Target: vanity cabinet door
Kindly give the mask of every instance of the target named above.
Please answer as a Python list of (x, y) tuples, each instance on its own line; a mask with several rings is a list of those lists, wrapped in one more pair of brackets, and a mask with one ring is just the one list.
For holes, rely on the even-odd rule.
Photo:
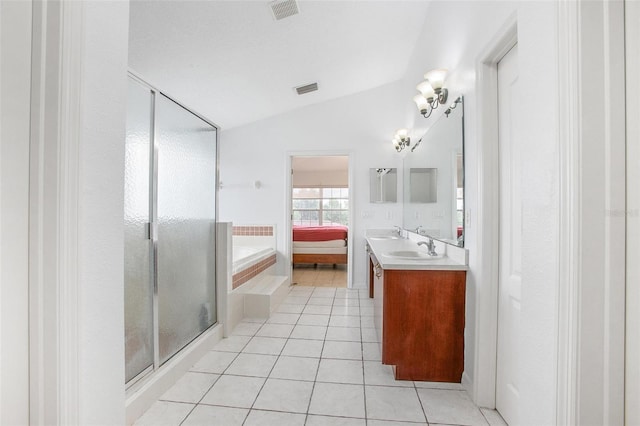
[[(395, 365), (395, 378), (402, 380), (418, 380), (460, 383), (464, 365), (465, 284), (466, 271), (433, 271), (385, 270), (380, 279), (380, 288), (382, 304), (382, 363)], [(375, 289), (377, 301), (379, 291), (377, 284)]]

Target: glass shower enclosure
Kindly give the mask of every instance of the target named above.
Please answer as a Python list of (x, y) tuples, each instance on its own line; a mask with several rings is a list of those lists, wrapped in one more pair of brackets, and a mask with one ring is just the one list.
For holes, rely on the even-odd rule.
[(216, 300), (215, 227), (217, 207), (217, 127), (131, 74), (129, 78), (125, 162), (125, 272), (125, 383), (131, 385), (158, 368), (216, 322)]

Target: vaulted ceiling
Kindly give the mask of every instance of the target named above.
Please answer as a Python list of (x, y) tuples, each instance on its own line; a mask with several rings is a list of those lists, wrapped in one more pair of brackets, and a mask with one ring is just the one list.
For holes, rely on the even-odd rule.
[[(151, 84), (225, 129), (245, 124), (298, 108), (374, 88), (400, 79), (403, 75), (427, 16), (428, 1), (345, 1), (341, 0), (299, 1), (299, 14), (276, 21), (272, 14), (269, 1), (177, 1), (144, 1), (132, 0), (130, 9), (129, 63), (130, 69)], [(319, 91), (301, 95), (297, 94), (293, 87), (318, 82)]]

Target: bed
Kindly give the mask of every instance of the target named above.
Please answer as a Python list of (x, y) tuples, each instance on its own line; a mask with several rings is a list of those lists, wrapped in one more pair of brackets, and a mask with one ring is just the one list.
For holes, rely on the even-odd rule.
[(293, 230), (293, 264), (347, 264), (347, 248), (348, 228), (344, 226), (300, 226), (294, 225)]

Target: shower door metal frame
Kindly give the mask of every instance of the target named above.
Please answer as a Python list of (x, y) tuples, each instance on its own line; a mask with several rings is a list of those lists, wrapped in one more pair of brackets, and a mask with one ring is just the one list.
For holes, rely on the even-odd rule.
[[(188, 112), (211, 126), (216, 130), (215, 150), (215, 181), (212, 186), (215, 192), (215, 219), (213, 229), (214, 236), (215, 256), (217, 256), (217, 230), (215, 225), (217, 221), (219, 209), (219, 196), (218, 191), (219, 183), (219, 139), (220, 127), (202, 115), (187, 107), (173, 97), (151, 85), (131, 70), (128, 70), (128, 76), (145, 87), (150, 91), (150, 126), (149, 130), (150, 148), (150, 171), (149, 212), (148, 232), (147, 236), (150, 242), (150, 273), (152, 281), (152, 321), (153, 363), (131, 379), (125, 383), (125, 390), (129, 389), (135, 385), (142, 383), (161, 367), (160, 359), (159, 338), (160, 333), (158, 308), (159, 304), (158, 267), (158, 241), (157, 237), (158, 217), (157, 203), (158, 199), (158, 163), (159, 155), (155, 139), (157, 130), (156, 115), (156, 104), (158, 93)], [(166, 360), (165, 363), (179, 353), (187, 346), (205, 332), (218, 323), (219, 302), (218, 293), (217, 272), (214, 276), (214, 290), (216, 305), (216, 321), (195, 337), (181, 349)], [(218, 266), (216, 259), (214, 259), (216, 271)]]

